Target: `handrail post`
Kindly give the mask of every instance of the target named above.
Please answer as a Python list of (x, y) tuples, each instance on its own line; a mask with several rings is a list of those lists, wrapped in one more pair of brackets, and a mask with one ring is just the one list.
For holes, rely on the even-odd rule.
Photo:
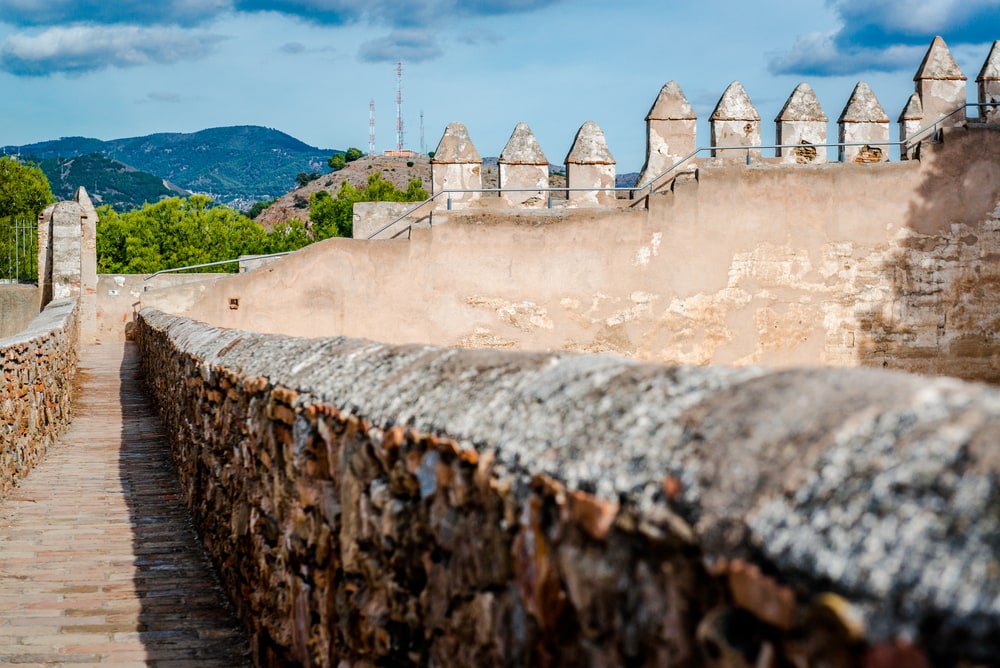
[(452, 199), (451, 194), (449, 191), (446, 203), (446, 210), (451, 211), (452, 209)]

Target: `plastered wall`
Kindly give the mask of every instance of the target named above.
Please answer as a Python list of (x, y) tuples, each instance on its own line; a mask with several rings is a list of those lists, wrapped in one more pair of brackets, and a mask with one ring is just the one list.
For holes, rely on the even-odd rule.
[(215, 282), (175, 312), (220, 325), (306, 336), (335, 335), (362, 336), (393, 343), (425, 342), (449, 346), (620, 353), (643, 360), (686, 364), (791, 366), (808, 365), (889, 367), (992, 381), (999, 380), (997, 309), (992, 288), (999, 277), (997, 223), (1000, 217), (1000, 129), (980, 126), (945, 130), (942, 143), (922, 145), (920, 159), (900, 163), (706, 167), (649, 200), (647, 208), (455, 212), (437, 217), (433, 229), (414, 229), (410, 241), (329, 240), (293, 254), (264, 269)]

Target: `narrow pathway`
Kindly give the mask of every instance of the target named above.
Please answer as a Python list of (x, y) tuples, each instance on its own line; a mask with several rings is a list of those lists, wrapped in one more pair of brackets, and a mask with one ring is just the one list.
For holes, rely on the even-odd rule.
[(188, 514), (181, 501), (162, 426), (142, 387), (135, 345), (115, 343), (82, 348), (73, 425), (33, 472), (0, 503), (0, 665), (78, 665), (112, 663), (117, 666), (246, 666), (247, 644), (198, 543)]

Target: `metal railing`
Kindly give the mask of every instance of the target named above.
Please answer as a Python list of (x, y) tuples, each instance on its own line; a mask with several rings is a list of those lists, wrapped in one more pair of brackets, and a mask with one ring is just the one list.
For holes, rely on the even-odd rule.
[[(451, 211), (451, 194), (519, 192), (531, 192), (548, 193), (548, 208), (552, 207), (552, 193), (576, 191), (603, 192), (630, 192), (633, 196), (632, 206), (637, 205), (654, 192), (659, 182), (664, 178), (703, 153), (711, 151), (722, 152), (746, 151), (747, 164), (751, 164), (751, 152), (766, 149), (800, 149), (806, 147), (840, 149), (837, 162), (843, 161), (843, 149), (849, 147), (900, 147), (901, 154), (908, 153), (912, 146), (932, 132), (936, 141), (942, 123), (968, 108), (999, 107), (998, 103), (967, 103), (958, 107), (926, 126), (918, 130), (905, 140), (870, 142), (835, 142), (820, 144), (780, 144), (737, 146), (714, 146), (700, 147), (681, 158), (667, 169), (643, 183), (630, 187), (598, 188), (571, 188), (565, 187), (519, 188), (446, 189), (436, 193), (367, 235), (365, 239), (370, 240), (404, 220), (424, 206), (447, 194), (446, 209)], [(413, 225), (425, 219), (431, 219), (432, 211), (395, 234), (393, 238), (411, 229)]]
[(13, 216), (0, 219), (0, 283), (34, 282), (38, 279), (37, 261), (38, 257), (37, 246), (37, 219), (32, 216)]
[[(700, 147), (683, 157), (663, 172), (651, 178), (642, 184), (637, 184), (632, 190), (637, 193), (646, 190), (647, 192), (638, 196), (639, 201), (653, 193), (659, 181), (705, 151), (745, 151), (747, 155), (747, 164), (750, 164), (750, 152), (765, 149), (791, 149), (807, 147), (826, 148), (836, 147), (840, 149), (856, 146), (891, 146), (898, 146), (902, 155), (908, 153), (914, 144), (924, 139), (928, 134), (933, 133), (933, 139), (937, 141), (941, 124), (955, 115), (971, 107), (981, 108), (998, 106), (996, 103), (967, 103), (952, 110), (925, 127), (921, 128), (905, 139), (897, 141), (859, 142), (838, 142), (819, 144), (783, 144), (740, 146), (718, 146)], [(842, 149), (838, 156), (838, 163), (844, 158)]]
[(193, 269), (198, 269), (216, 266), (238, 263), (242, 260), (248, 261), (252, 261), (260, 259), (266, 259), (274, 257), (280, 257), (288, 254), (293, 251), (284, 251), (275, 253), (259, 255), (243, 256), (239, 258), (227, 260), (217, 261), (161, 270), (144, 277), (144, 282), (162, 274), (181, 272)]

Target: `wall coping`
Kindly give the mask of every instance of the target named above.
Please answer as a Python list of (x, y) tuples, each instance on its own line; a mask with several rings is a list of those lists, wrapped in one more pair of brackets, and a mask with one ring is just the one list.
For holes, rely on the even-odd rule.
[[(609, 356), (446, 349), (423, 345), (394, 346), (350, 338), (302, 339), (224, 329), (146, 308), (139, 317), (197, 362), (206, 382), (219, 373), (294, 391), (296, 411), (315, 401), (329, 403), (378, 430), (398, 426), (455, 440), (459, 448), (495, 457), (495, 467), (522, 489), (540, 474), (576, 490), (635, 509), (642, 517), (672, 518), (673, 527), (687, 526), (709, 560), (739, 558), (762, 561), (802, 591), (831, 590), (849, 597), (861, 612), (871, 638), (901, 637), (931, 618), (941, 624), (933, 641), (949, 643), (949, 634), (968, 634), (983, 644), (1000, 625), (1000, 577), (987, 565), (995, 563), (994, 538), (1000, 529), (994, 506), (1000, 495), (1000, 464), (991, 453), (1000, 434), (1000, 391), (962, 381), (864, 369), (804, 369), (770, 372), (755, 368), (665, 367)], [(433, 473), (420, 482), (433, 494)]]

